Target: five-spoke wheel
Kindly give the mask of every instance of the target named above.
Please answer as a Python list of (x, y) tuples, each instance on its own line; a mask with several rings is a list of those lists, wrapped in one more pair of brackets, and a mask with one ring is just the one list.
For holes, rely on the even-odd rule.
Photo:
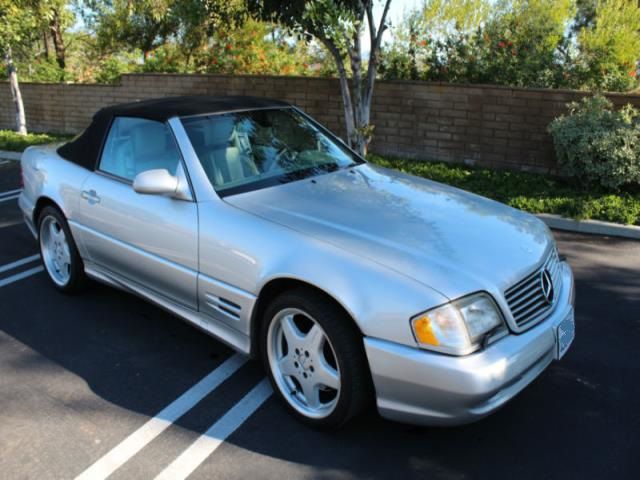
[(265, 311), (261, 339), (262, 356), (270, 378), (277, 393), (294, 415), (306, 423), (318, 428), (336, 428), (361, 411), (371, 397), (370, 378), (362, 343), (362, 338), (353, 321), (333, 300), (314, 290), (302, 288), (279, 295)]
[(302, 310), (289, 308), (279, 312), (270, 324), (268, 335), (268, 353), (270, 367), (281, 391), (286, 392), (290, 404), (304, 415), (313, 418), (324, 418), (335, 408), (340, 390), (340, 375), (334, 350), (323, 329), (315, 320)]
[(38, 219), (38, 234), (41, 258), (48, 275), (56, 287), (62, 291), (69, 292), (81, 287), (85, 279), (83, 265), (65, 219), (58, 209), (52, 206), (47, 206), (41, 212)]
[(71, 260), (69, 245), (64, 231), (54, 216), (47, 216), (42, 221), (40, 227), (40, 238), (43, 261), (49, 275), (54, 282), (59, 286), (63, 286), (68, 283), (70, 278)]

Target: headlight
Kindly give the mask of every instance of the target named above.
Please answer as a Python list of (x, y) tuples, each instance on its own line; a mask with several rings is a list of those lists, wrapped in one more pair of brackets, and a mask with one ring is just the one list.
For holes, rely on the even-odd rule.
[(487, 333), (498, 328), (504, 328), (505, 324), (501, 313), (492, 298), (487, 293), (480, 293), (459, 299), (428, 311), (415, 317), (411, 320), (412, 328), (416, 339), (421, 347), (452, 354), (463, 355), (476, 350)]

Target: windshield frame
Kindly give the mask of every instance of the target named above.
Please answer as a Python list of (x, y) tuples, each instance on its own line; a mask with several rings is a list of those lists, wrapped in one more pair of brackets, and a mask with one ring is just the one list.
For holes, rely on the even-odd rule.
[(341, 169), (352, 168), (367, 163), (366, 159), (352, 149), (339, 137), (299, 108), (292, 105), (257, 108), (249, 108), (235, 109), (211, 113), (204, 113), (177, 117), (185, 131), (192, 148), (194, 148), (183, 120), (201, 117), (213, 117), (231, 114), (267, 110), (292, 111), (299, 115), (351, 157), (353, 164), (343, 167), (332, 165), (327, 165), (328, 168), (314, 167), (284, 173), (271, 177), (259, 179), (248, 183), (224, 188), (217, 188), (207, 176), (207, 180), (219, 198), (223, 198), (227, 196), (235, 195), (311, 178), (334, 172)]

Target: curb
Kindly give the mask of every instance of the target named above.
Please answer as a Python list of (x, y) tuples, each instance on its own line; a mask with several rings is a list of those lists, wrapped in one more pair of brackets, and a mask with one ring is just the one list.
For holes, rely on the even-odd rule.
[[(596, 220), (576, 220), (555, 215), (549, 214), (537, 214), (536, 216), (546, 223), (550, 228), (579, 233), (584, 233), (618, 237), (640, 240), (640, 227), (638, 226), (616, 224), (614, 223)], [(9, 151), (0, 150), (0, 159), (18, 161), (20, 160), (22, 153)]]
[(19, 161), (21, 157), (22, 153), (23, 152), (17, 152), (0, 150), (0, 159), (7, 160)]
[(537, 214), (536, 216), (545, 222), (550, 228), (560, 230), (574, 232), (626, 238), (640, 240), (640, 226), (624, 225), (608, 222), (596, 220), (576, 220), (555, 215), (549, 214)]

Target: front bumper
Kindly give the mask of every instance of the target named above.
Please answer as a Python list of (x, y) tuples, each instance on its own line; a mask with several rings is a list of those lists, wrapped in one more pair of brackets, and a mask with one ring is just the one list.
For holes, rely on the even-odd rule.
[(555, 308), (550, 316), (534, 327), (520, 334), (510, 334), (479, 352), (460, 357), (448, 356), (369, 337), (365, 338), (364, 343), (376, 391), (378, 410), (383, 417), (402, 422), (427, 425), (453, 425), (473, 422), (491, 413), (502, 406), (535, 379), (556, 357), (556, 340), (555, 329), (560, 322), (573, 312), (573, 275), (569, 266), (562, 262), (562, 289)]

